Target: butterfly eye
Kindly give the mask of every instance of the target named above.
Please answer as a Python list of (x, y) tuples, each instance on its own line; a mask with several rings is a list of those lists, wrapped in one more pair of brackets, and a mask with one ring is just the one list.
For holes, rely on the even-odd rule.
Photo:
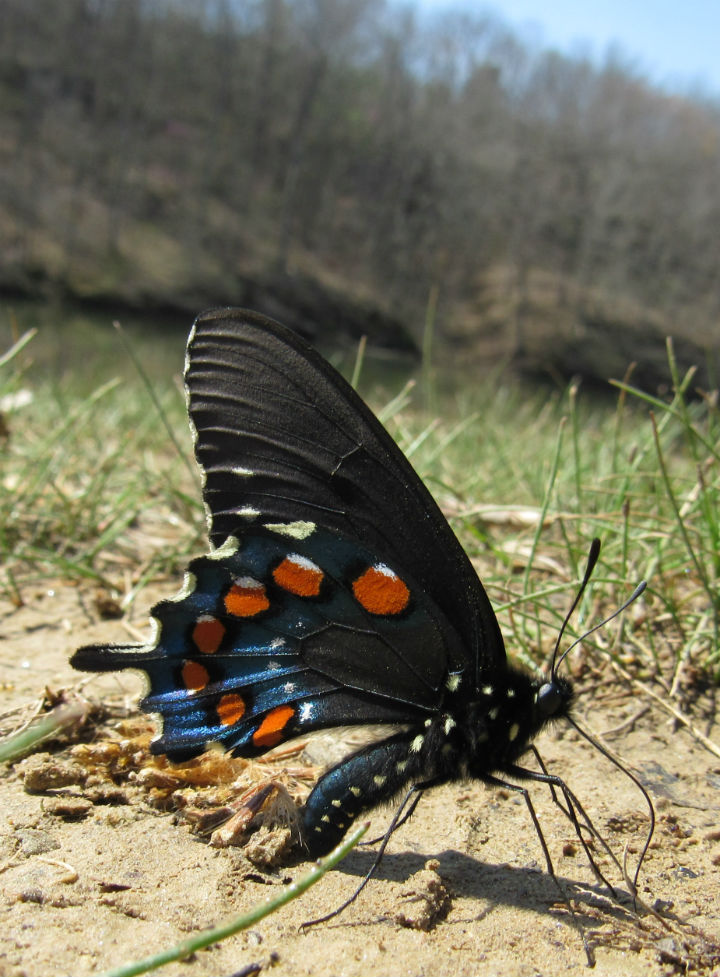
[(536, 699), (538, 710), (543, 717), (549, 717), (555, 714), (558, 710), (563, 702), (564, 697), (561, 690), (556, 683), (547, 682), (542, 685), (538, 691)]

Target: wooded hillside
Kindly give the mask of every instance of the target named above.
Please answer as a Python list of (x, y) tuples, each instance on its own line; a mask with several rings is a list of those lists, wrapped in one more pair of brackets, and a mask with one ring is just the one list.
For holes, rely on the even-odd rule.
[(656, 91), (628, 65), (609, 57), (604, 65), (528, 49), (493, 17), (445, 14), (431, 20), (382, 0), (0, 0), (0, 287), (32, 294), (49, 287), (76, 296), (135, 305), (193, 309), (222, 302), (248, 302), (267, 308), (306, 304), (310, 313), (322, 294), (345, 299), (363, 312), (406, 323), (418, 337), (429, 293), (439, 290), (439, 327), (457, 338), (503, 327), (517, 346), (529, 345), (537, 323), (588, 321), (588, 311), (617, 325), (635, 317), (644, 328), (677, 330), (705, 341), (713, 335), (720, 305), (720, 104)]

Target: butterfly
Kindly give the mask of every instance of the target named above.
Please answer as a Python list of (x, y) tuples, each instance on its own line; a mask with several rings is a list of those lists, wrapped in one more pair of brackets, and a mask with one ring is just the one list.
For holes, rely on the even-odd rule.
[[(71, 663), (81, 670), (142, 669), (149, 682), (141, 709), (160, 715), (163, 729), (151, 748), (177, 762), (193, 757), (215, 744), (241, 756), (257, 756), (289, 738), (323, 728), (362, 724), (390, 724), (390, 733), (346, 757), (320, 777), (302, 811), (304, 841), (312, 856), (328, 852), (361, 814), (407, 790), (405, 820), (427, 787), (469, 778), (522, 791), (538, 828), (527, 791), (513, 781), (540, 780), (560, 787), (574, 819), (575, 799), (560, 779), (519, 765), (544, 725), (570, 715), (573, 686), (553, 668), (548, 676), (536, 677), (509, 664), (495, 614), (475, 570), (434, 499), (388, 433), (348, 383), (304, 340), (278, 323), (248, 310), (218, 309), (199, 315), (188, 340), (185, 374), (188, 408), (207, 511), (211, 552), (190, 562), (181, 592), (152, 608), (155, 634), (146, 645), (96, 645), (79, 648)], [(550, 856), (540, 835), (550, 872)]]

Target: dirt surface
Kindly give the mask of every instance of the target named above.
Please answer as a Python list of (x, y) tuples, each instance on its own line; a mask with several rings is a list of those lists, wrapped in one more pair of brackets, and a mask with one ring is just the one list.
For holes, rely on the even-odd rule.
[[(581, 693), (578, 714), (633, 766), (653, 793), (659, 821), (640, 881), (641, 899), (662, 911), (665, 923), (650, 915), (634, 916), (627, 898), (614, 903), (594, 879), (571, 827), (539, 784), (532, 796), (559, 878), (577, 910), (575, 925), (550, 875), (522, 798), (472, 782), (427, 792), (413, 818), (392, 840), (377, 877), (340, 919), (300, 934), (299, 924), (334, 909), (351, 893), (372, 860), (370, 849), (357, 850), (304, 896), (242, 934), (161, 971), (169, 977), (231, 977), (253, 964), (276, 975), (471, 975), (582, 974), (588, 972), (579, 926), (594, 951), (597, 975), (666, 974), (692, 972), (720, 974), (720, 826), (718, 816), (720, 761), (650, 701), (619, 686), (596, 683)], [(207, 774), (205, 785), (177, 780), (171, 768), (152, 766), (145, 752), (152, 729), (134, 707), (141, 680), (126, 674), (85, 680), (83, 695), (112, 708), (43, 748), (49, 755), (0, 768), (0, 977), (95, 974), (160, 950), (258, 904), (308, 867), (296, 858), (277, 868), (250, 864), (239, 848), (215, 848), (191, 830), (188, 817), (176, 814), (179, 800), (187, 809), (222, 801), (248, 784), (275, 776), (300, 795), (310, 785), (315, 766), (303, 754), (292, 751), (271, 766), (238, 760), (232, 769)], [(47, 687), (55, 691), (78, 684), (67, 659), (78, 645), (96, 640), (127, 640), (127, 626), (145, 631), (147, 606), (173, 590), (148, 591), (129, 621), (100, 621), (92, 591), (60, 586), (35, 593), (24, 608), (3, 608), (0, 707), (4, 733), (22, 722)], [(633, 867), (647, 828), (646, 809), (637, 789), (573, 731), (558, 729), (537, 742), (546, 764), (568, 782), (620, 859), (627, 843)], [(712, 737), (711, 704), (700, 698), (694, 704), (697, 727)], [(383, 832), (391, 811), (374, 811), (372, 831)], [(614, 882), (619, 882), (617, 869), (599, 855), (599, 861)], [(228, 786), (238, 776), (241, 788)]]

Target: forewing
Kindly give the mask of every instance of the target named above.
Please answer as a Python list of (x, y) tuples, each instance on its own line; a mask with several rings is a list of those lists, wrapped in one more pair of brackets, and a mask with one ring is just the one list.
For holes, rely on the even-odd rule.
[(429, 492), (387, 432), (343, 378), (301, 338), (272, 320), (244, 310), (221, 309), (199, 315), (190, 337), (185, 378), (190, 416), (196, 432), (196, 456), (205, 476), (204, 497), (209, 514), (211, 543), (219, 547), (229, 535), (240, 535), (249, 523), (264, 525), (294, 523), (320, 527), (343, 538), (356, 541), (412, 579), (444, 616), (445, 644), (435, 653), (446, 656), (443, 671), (463, 671), (477, 683), (481, 669), (504, 662), (504, 646), (494, 613), (471, 564)]

